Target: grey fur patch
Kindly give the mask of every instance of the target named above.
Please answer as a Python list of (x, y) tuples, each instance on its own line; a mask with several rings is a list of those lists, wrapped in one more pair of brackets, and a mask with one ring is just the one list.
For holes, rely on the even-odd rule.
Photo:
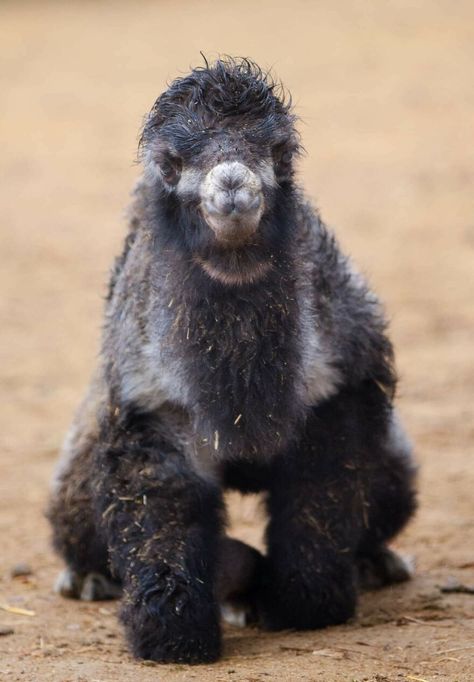
[(387, 444), (390, 451), (403, 458), (410, 458), (412, 450), (412, 444), (404, 428), (398, 413), (396, 409), (393, 409), (388, 431)]
[[(164, 402), (173, 402), (184, 407), (188, 401), (188, 391), (181, 364), (176, 359), (171, 344), (173, 325), (177, 324), (182, 311), (176, 306), (172, 289), (168, 284), (166, 277), (155, 282), (153, 293), (146, 291), (149, 297), (145, 306), (139, 297), (130, 296), (127, 288), (126, 277), (124, 277), (124, 290), (117, 290), (112, 305), (111, 318), (119, 319), (120, 323), (117, 329), (110, 328), (111, 342), (113, 348), (121, 401), (137, 405), (149, 411), (157, 410)], [(139, 268), (144, 273), (149, 271), (149, 254), (143, 255), (143, 244), (138, 242), (133, 246), (138, 252), (133, 254), (132, 265)], [(163, 301), (164, 305), (153, 308), (155, 300)], [(154, 324), (150, 325), (150, 318), (154, 319)], [(142, 288), (141, 295), (145, 298), (145, 293)], [(110, 341), (106, 340), (104, 347)]]
[(181, 197), (199, 196), (202, 182), (204, 178), (204, 174), (202, 171), (192, 168), (184, 168), (179, 181), (176, 187), (177, 194)]
[(77, 599), (84, 601), (97, 601), (115, 599), (120, 597), (122, 592), (120, 586), (101, 574), (92, 572), (84, 576), (81, 576), (70, 568), (66, 568), (57, 577), (54, 587), (54, 592), (66, 598)]
[(178, 362), (164, 356), (159, 346), (148, 343), (142, 348), (140, 353), (127, 359), (121, 373), (121, 397), (124, 402), (128, 402), (151, 411), (158, 409), (166, 402), (172, 401), (184, 406), (187, 402), (187, 391), (183, 371)]
[(248, 616), (247, 611), (244, 607), (237, 606), (229, 603), (225, 603), (220, 606), (221, 612), (221, 616), (224, 621), (228, 624), (232, 626), (240, 628), (244, 628), (247, 624), (248, 620)]
[(83, 582), (79, 598), (83, 601), (97, 601), (115, 599), (120, 597), (122, 593), (120, 586), (110, 580), (102, 574), (93, 572), (86, 575)]
[(298, 293), (301, 358), (302, 362), (301, 373), (301, 383), (299, 392), (304, 402), (308, 405), (314, 405), (335, 394), (343, 379), (335, 364), (337, 357), (323, 332), (321, 323), (316, 308), (313, 281), (313, 268), (318, 265), (313, 263), (306, 253), (302, 253), (298, 259), (300, 270)]
[(267, 186), (268, 188), (272, 188), (276, 187), (277, 183), (273, 165), (272, 161), (268, 160), (263, 160), (258, 163), (256, 172), (260, 179), (263, 185)]
[(162, 177), (159, 166), (154, 159), (152, 151), (148, 150), (144, 155), (143, 160), (144, 173), (143, 174), (144, 184), (151, 186), (155, 184), (158, 178)]
[(53, 587), (54, 592), (66, 598), (76, 599), (79, 598), (81, 584), (81, 580), (77, 573), (76, 573), (69, 568), (67, 568), (59, 573)]
[(413, 557), (400, 555), (393, 550), (387, 547), (381, 547), (377, 553), (371, 556), (364, 557), (360, 557), (357, 563), (359, 588), (362, 590), (371, 590), (378, 589), (387, 585), (405, 582), (413, 578), (415, 571), (415, 561)]
[(326, 399), (335, 394), (342, 380), (341, 373), (334, 367), (335, 357), (326, 343), (323, 336), (318, 330), (318, 318), (311, 305), (311, 299), (307, 296), (303, 296), (300, 302), (300, 319), (302, 358), (302, 372), (303, 378), (301, 392), (304, 402), (308, 405), (314, 405)]
[(94, 377), (67, 433), (62, 446), (59, 460), (56, 466), (51, 483), (51, 491), (53, 495), (57, 493), (62, 480), (71, 468), (74, 458), (81, 452), (89, 448), (97, 436), (99, 428), (98, 423), (98, 418), (105, 396), (105, 391), (101, 373), (99, 371)]

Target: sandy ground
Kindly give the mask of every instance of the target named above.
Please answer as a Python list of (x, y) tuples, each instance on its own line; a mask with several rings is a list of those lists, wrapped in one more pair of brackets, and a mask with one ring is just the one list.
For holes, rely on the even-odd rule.
[[(0, 627), (14, 632), (0, 635), (0, 678), (14, 681), (109, 682), (117, 680), (224, 680), (228, 681), (319, 680), (324, 682), (474, 680), (474, 595), (441, 593), (449, 577), (474, 585), (473, 358), (474, 322), (474, 144), (474, 6), (471, 1), (363, 2), (340, 0), (224, 3), (162, 0), (158, 2), (2, 2), (0, 7), (1, 177), (1, 354), (0, 603), (33, 611), (33, 616), (0, 610)], [(301, 167), (305, 185), (388, 306), (401, 376), (400, 408), (414, 440), (421, 469), (419, 515), (396, 545), (417, 558), (418, 572), (413, 583), (362, 597), (355, 622), (320, 632), (268, 634), (227, 628), (224, 660), (205, 667), (151, 666), (130, 659), (115, 617), (116, 605), (66, 602), (53, 595), (51, 587), (60, 564), (49, 549), (49, 530), (42, 515), (58, 446), (93, 365), (98, 342), (102, 301), (108, 268), (124, 234), (122, 213), (137, 169), (134, 164), (137, 131), (143, 115), (169, 78), (200, 61), (199, 51), (250, 55), (265, 66), (273, 65), (293, 94), (308, 155)], [(236, 534), (258, 543), (261, 527), (255, 501), (232, 499)], [(21, 560), (29, 563), (34, 573), (28, 578), (11, 578), (11, 568)]]

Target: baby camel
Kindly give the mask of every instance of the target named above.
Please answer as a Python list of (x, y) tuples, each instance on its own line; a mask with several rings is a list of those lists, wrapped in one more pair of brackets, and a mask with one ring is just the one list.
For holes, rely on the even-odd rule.
[[(221, 652), (220, 601), (245, 602), (263, 627), (309, 629), (345, 622), (354, 613), (358, 585), (365, 582), (379, 585), (409, 578), (407, 566), (385, 545), (409, 520), (415, 508), (414, 471), (410, 448), (393, 406), (396, 380), (393, 368), (393, 354), (380, 305), (294, 181), (294, 167), (300, 148), (291, 107), (274, 81), (249, 60), (221, 59), (176, 80), (157, 100), (146, 120), (140, 146), (144, 172), (136, 187), (124, 249), (113, 269), (106, 307), (100, 364), (67, 438), (49, 509), (55, 547), (68, 565), (57, 585), (63, 595), (94, 600), (123, 594), (122, 620), (134, 655), (154, 660), (196, 663), (216, 660)], [(268, 515), (265, 556), (225, 536), (224, 489), (265, 492)]]

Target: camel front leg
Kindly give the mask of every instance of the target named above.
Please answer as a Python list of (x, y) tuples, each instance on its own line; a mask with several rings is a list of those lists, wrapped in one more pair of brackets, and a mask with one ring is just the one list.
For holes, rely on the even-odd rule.
[(118, 427), (110, 429), (96, 453), (97, 481), (95, 489), (95, 503), (107, 542), (112, 573), (123, 583), (124, 595), (121, 616), (132, 651), (138, 657), (163, 662), (200, 663), (216, 660), (220, 656), (221, 640), (218, 605), (215, 593), (215, 579), (218, 547), (222, 523), (222, 503), (219, 489), (199, 477), (190, 467), (185, 457), (141, 421), (140, 428)]

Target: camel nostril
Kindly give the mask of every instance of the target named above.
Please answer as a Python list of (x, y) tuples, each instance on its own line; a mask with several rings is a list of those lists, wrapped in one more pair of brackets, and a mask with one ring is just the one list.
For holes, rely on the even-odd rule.
[(228, 216), (233, 213), (235, 209), (234, 196), (232, 193), (224, 192), (220, 192), (215, 194), (210, 200), (206, 201), (206, 207), (209, 213), (216, 215)]
[(238, 217), (242, 214), (257, 211), (261, 203), (261, 195), (252, 193), (246, 189), (241, 190), (224, 192), (216, 192), (211, 199), (206, 202), (207, 210), (212, 214), (218, 214), (224, 216), (233, 216)]
[(244, 213), (252, 211), (256, 211), (259, 207), (261, 202), (261, 198), (260, 194), (249, 190), (248, 188), (243, 188), (236, 191), (234, 194), (233, 202), (235, 206), (235, 211), (238, 213)]
[(261, 198), (259, 194), (254, 194), (248, 191), (239, 191), (235, 193), (234, 200), (235, 210), (240, 213), (257, 210), (259, 207), (261, 202)]

